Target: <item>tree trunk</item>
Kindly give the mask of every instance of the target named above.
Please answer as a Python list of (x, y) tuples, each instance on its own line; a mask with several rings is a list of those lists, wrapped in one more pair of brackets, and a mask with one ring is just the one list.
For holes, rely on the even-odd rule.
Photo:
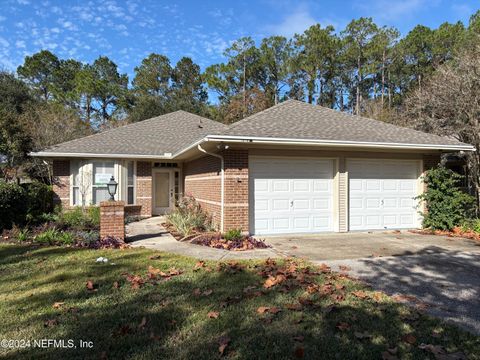
[(360, 92), (361, 74), (361, 63), (360, 56), (358, 56), (357, 59), (357, 75), (356, 94), (356, 108), (355, 112), (357, 116), (358, 115), (360, 114)]
[(382, 61), (381, 82), (381, 100), (382, 108), (384, 105), (384, 101), (385, 83), (385, 69), (386, 53), (385, 49), (383, 50)]

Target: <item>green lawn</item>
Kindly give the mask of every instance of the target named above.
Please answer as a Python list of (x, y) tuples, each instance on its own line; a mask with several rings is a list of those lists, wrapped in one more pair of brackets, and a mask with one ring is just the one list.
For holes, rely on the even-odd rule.
[[(62, 349), (56, 348), (0, 349), (0, 355), (23, 358), (70, 359), (74, 358), (145, 359), (165, 358), (180, 359), (213, 359), (222, 357), (230, 359), (332, 358), (345, 359), (350, 358), (381, 359), (383, 355), (387, 359), (434, 358), (431, 350), (418, 348), (423, 343), (443, 346), (429, 349), (435, 351), (462, 352), (471, 359), (480, 359), (480, 338), (421, 314), (342, 276), (310, 266), (308, 272), (300, 262), (297, 269), (292, 263), (241, 262), (237, 265), (208, 262), (200, 267), (194, 259), (140, 249), (110, 250), (84, 250), (55, 247), (36, 248), (27, 246), (0, 245), (0, 339), (67, 339), (92, 341), (94, 349)], [(108, 257), (109, 263), (95, 263), (98, 256)], [(172, 268), (184, 272), (166, 278)], [(221, 357), (219, 347), (222, 343), (227, 344)], [(271, 287), (263, 287), (269, 274), (274, 277), (265, 283)], [(94, 289), (87, 290), (89, 280)], [(152, 279), (147, 277), (149, 265)]]

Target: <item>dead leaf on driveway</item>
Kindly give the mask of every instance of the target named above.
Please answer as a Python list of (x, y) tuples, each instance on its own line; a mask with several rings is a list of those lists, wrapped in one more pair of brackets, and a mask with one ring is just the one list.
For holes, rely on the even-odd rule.
[(351, 269), (351, 267), (344, 265), (339, 265), (339, 269), (342, 271), (350, 271)]

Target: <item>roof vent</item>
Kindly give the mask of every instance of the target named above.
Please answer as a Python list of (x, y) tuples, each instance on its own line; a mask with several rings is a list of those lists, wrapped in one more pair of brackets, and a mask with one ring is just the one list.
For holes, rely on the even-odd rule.
[(198, 127), (201, 128), (203, 128), (202, 119), (199, 119)]

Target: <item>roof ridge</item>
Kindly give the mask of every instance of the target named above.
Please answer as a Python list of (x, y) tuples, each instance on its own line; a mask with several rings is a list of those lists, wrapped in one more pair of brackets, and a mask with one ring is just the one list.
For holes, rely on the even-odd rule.
[(260, 111), (240, 120), (229, 125), (227, 130), (234, 128), (238, 125), (246, 122), (257, 116), (276, 108), (277, 108), (284, 105), (299, 100), (290, 99), (286, 100)]
[(92, 134), (79, 138), (78, 138), (52, 145), (44, 149), (44, 151), (50, 149), (54, 148), (55, 146), (74, 143), (84, 139), (90, 138), (98, 136), (103, 135), (125, 129), (131, 127), (140, 125), (144, 125), (149, 122), (158, 121), (160, 118), (172, 115), (176, 113), (184, 113), (190, 115), (188, 116), (197, 117), (203, 120), (207, 120), (209, 122), (226, 126), (226, 125), (214, 120), (209, 119), (205, 117), (195, 114), (189, 112), (184, 110), (179, 109), (175, 111), (160, 115), (150, 118), (135, 122), (119, 126), (114, 128), (108, 129)]

